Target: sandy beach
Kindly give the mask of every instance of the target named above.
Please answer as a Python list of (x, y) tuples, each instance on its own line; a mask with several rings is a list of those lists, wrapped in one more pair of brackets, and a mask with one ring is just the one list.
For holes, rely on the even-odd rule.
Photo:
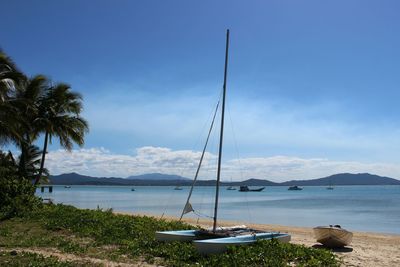
[[(341, 259), (343, 266), (357, 266), (370, 267), (385, 266), (389, 267), (400, 266), (400, 235), (381, 234), (379, 233), (353, 232), (353, 240), (350, 246), (332, 251)], [(255, 229), (284, 232), (290, 233), (292, 238), (291, 243), (304, 245), (309, 247), (313, 247), (323, 249), (321, 245), (314, 240), (312, 228), (262, 224), (245, 224), (248, 226)], [(211, 224), (210, 220), (200, 219), (198, 222), (196, 219), (186, 218), (183, 221), (193, 225), (199, 225), (203, 227), (209, 227)], [(225, 226), (242, 225), (244, 222), (224, 221), (219, 221), (219, 226)], [(154, 216), (149, 214), (141, 214), (125, 213), (121, 212), (120, 214), (139, 215)], [(164, 219), (171, 220), (177, 220), (177, 217), (164, 216)]]

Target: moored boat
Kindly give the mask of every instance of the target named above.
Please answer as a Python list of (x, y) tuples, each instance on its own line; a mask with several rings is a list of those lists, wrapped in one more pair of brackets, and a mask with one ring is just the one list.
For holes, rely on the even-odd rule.
[(287, 189), (289, 190), (293, 190), (294, 191), (299, 190), (303, 190), (303, 188), (296, 185), (295, 186), (291, 186)]
[(315, 239), (316, 237), (317, 241), (327, 247), (334, 248), (346, 246), (350, 244), (352, 240), (353, 235), (352, 232), (348, 231), (344, 229), (339, 225), (331, 225), (327, 226), (320, 226), (313, 228)]
[(255, 189), (251, 189), (247, 186), (240, 186), (240, 187), (239, 191), (242, 192), (260, 192), (266, 188), (264, 187), (263, 187)]

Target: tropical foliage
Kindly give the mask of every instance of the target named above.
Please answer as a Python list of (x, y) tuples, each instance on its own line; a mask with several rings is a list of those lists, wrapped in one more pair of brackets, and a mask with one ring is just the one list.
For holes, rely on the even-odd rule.
[[(25, 212), (30, 211), (40, 206), (40, 202), (34, 195), (35, 188), (30, 180), (24, 178), (19, 174), (18, 159), (15, 160), (11, 152), (6, 153), (0, 153), (0, 221), (14, 216), (23, 215)], [(34, 160), (29, 159), (29, 165), (34, 165)], [(30, 170), (30, 167), (26, 168)]]
[[(84, 137), (88, 129), (88, 124), (80, 115), (82, 108), (82, 99), (81, 95), (71, 90), (70, 86), (64, 83), (53, 84), (45, 75), (37, 75), (30, 78), (21, 72), (13, 61), (4, 52), (0, 51), (0, 173), (0, 182), (2, 190), (0, 197), (0, 204), (6, 203), (11, 196), (24, 193), (33, 197), (35, 189), (28, 189), (33, 182), (34, 186), (49, 175), (45, 167), (45, 158), (48, 144), (54, 138), (58, 138), (61, 146), (70, 151), (74, 143), (80, 146), (84, 145)], [(19, 150), (18, 157), (4, 151), (7, 146), (12, 146)], [(42, 151), (35, 143), (42, 134), (45, 138)], [(21, 191), (13, 190), (16, 188), (25, 189)], [(7, 205), (1, 205), (2, 209)]]
[(185, 243), (179, 242), (167, 243), (155, 241), (155, 230), (189, 229), (194, 227), (189, 225), (175, 221), (168, 221), (145, 216), (116, 215), (109, 210), (84, 210), (62, 205), (45, 205), (40, 209), (36, 210), (20, 218), (15, 218), (0, 225), (0, 247), (11, 248), (28, 248), (32, 247), (45, 249), (50, 247), (64, 253), (73, 254), (78, 258), (86, 259), (91, 258), (98, 259), (99, 257), (113, 262), (116, 267), (118, 262), (123, 262), (141, 266), (140, 261), (160, 266), (339, 266), (339, 262), (333, 253), (328, 250), (309, 248), (303, 246), (291, 244), (285, 244), (275, 241), (262, 241), (251, 246), (231, 247), (227, 253), (205, 257), (198, 254), (192, 243)]

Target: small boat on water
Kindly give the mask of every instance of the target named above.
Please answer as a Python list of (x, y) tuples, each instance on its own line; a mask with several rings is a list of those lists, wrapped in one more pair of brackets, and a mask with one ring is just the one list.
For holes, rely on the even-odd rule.
[(331, 185), (329, 185), (329, 186), (325, 188), (328, 190), (333, 190), (335, 188)]
[(313, 228), (315, 239), (316, 237), (317, 241), (327, 247), (332, 248), (337, 248), (349, 245), (351, 243), (353, 235), (352, 232), (350, 232), (344, 229), (339, 225), (331, 225), (327, 226), (320, 226)]
[(235, 190), (237, 189), (232, 186), (229, 186), (229, 188), (228, 186), (226, 190)]
[(239, 191), (242, 192), (260, 192), (264, 190), (266, 188), (264, 187), (263, 187), (255, 189), (251, 189), (247, 186), (240, 186), (240, 187)]
[(71, 188), (71, 186), (67, 185), (65, 186), (63, 187), (65, 188)]
[(135, 191), (135, 189), (133, 188), (131, 188), (131, 191)]
[(179, 186), (177, 186), (173, 189), (176, 190), (181, 190), (183, 189)]
[(291, 186), (287, 189), (289, 190), (293, 190), (294, 191), (299, 190), (303, 190), (303, 188), (296, 185), (295, 186)]

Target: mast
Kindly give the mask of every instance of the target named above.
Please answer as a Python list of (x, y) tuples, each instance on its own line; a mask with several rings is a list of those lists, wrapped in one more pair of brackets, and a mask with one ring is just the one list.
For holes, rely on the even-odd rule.
[(219, 197), (219, 186), (220, 180), (221, 166), (222, 152), (223, 136), (224, 124), (225, 102), (226, 90), (227, 74), (228, 60), (229, 38), (229, 29), (227, 29), (226, 42), (225, 64), (224, 74), (223, 93), (222, 104), (221, 125), (220, 136), (219, 149), (218, 164), (217, 173), (216, 190), (215, 203), (213, 223), (213, 232), (217, 231), (216, 230), (217, 224), (218, 199)]

